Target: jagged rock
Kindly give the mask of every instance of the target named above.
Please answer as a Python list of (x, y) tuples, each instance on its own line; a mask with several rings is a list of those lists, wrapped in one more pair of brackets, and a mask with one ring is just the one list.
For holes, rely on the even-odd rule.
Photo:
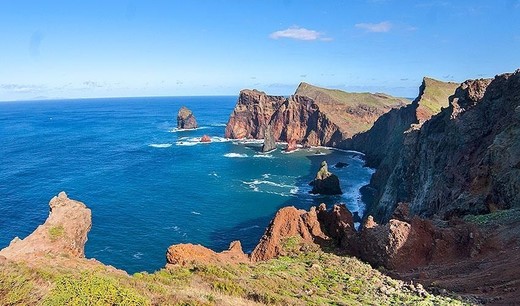
[(370, 218), (355, 238), (350, 241), (353, 253), (375, 266), (380, 266), (399, 271), (405, 271), (432, 263), (438, 264), (468, 258), (475, 252), (478, 252), (481, 236), (474, 226), (462, 222), (443, 228), (437, 227), (429, 220), (414, 217), (410, 223), (393, 219), (383, 225), (378, 225)]
[(87, 240), (87, 234), (91, 227), (91, 211), (82, 203), (68, 198), (65, 192), (60, 192), (58, 196), (53, 197), (49, 203), (50, 209), (50, 213), (44, 224), (39, 226), (34, 232), (24, 239), (15, 238), (8, 246), (0, 251), (0, 255), (10, 260), (17, 261), (31, 261), (34, 257), (55, 256), (62, 256), (70, 258), (76, 257), (80, 258), (84, 257), (84, 246)]
[(379, 94), (357, 94), (325, 89), (302, 83), (294, 95), (287, 98), (280, 96), (270, 96), (255, 90), (241, 90), (238, 101), (226, 127), (226, 138), (247, 138), (264, 139), (264, 126), (271, 125), (275, 141), (295, 142), (310, 146), (324, 145), (329, 146), (336, 146), (343, 140), (359, 132), (366, 131), (379, 116), (394, 107), (399, 107), (406, 104), (406, 100)]
[(208, 143), (211, 142), (211, 138), (207, 135), (203, 135), (200, 140), (200, 142)]
[(285, 152), (290, 152), (296, 150), (298, 148), (297, 143), (297, 141), (293, 139), (287, 141), (287, 146), (285, 150)]
[(389, 154), (395, 156), (394, 162), (380, 165), (372, 180), (379, 193), (371, 211), (380, 220), (385, 221), (389, 219), (398, 202), (409, 202), (411, 214), (429, 217), (436, 214), (445, 219), (468, 214), (480, 214), (503, 208), (520, 207), (520, 169), (514, 167), (520, 160), (520, 125), (514, 110), (520, 106), (520, 70), (512, 74), (497, 75), (493, 80), (487, 79), (465, 81), (450, 99), (450, 105), (425, 123), (418, 129), (409, 131), (405, 136), (401, 147), (389, 150)]
[(183, 106), (182, 106), (178, 112), (177, 117), (177, 128), (180, 129), (194, 129), (198, 127), (195, 116), (193, 115), (192, 111), (187, 108)]
[(341, 248), (349, 248), (350, 241), (355, 232), (353, 216), (344, 204), (339, 204), (333, 205), (333, 208), (329, 211), (327, 210), (326, 205), (322, 203), (318, 209), (318, 219), (320, 224), (327, 236), (334, 239)]
[(276, 149), (276, 142), (273, 134), (272, 129), (270, 125), (267, 125), (267, 126), (264, 133), (264, 142), (262, 148), (262, 152), (268, 152)]
[(328, 171), (326, 160), (321, 163), (321, 167), (317, 174), (315, 178), (310, 184), (313, 187), (311, 191), (312, 194), (317, 194), (332, 195), (343, 194), (340, 187), (339, 178), (335, 175)]
[(322, 243), (327, 240), (327, 236), (322, 231), (317, 216), (316, 210), (313, 206), (310, 211), (299, 210), (292, 206), (280, 209), (272, 220), (267, 228), (265, 233), (253, 251), (250, 257), (252, 261), (264, 261), (278, 256), (283, 253), (283, 242), (285, 238), (298, 237), (301, 243)]
[(348, 163), (341, 162), (337, 162), (334, 166), (335, 168), (340, 169), (345, 167), (348, 166)]
[(241, 243), (238, 241), (232, 241), (228, 250), (217, 253), (201, 245), (185, 244), (179, 244), (170, 246), (167, 251), (166, 255), (167, 265), (179, 265), (184, 266), (189, 265), (217, 263), (221, 262), (228, 263), (248, 262), (249, 260), (248, 256), (242, 251)]

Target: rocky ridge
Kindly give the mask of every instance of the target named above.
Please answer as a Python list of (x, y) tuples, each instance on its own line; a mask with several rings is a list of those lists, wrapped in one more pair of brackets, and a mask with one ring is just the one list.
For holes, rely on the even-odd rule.
[(301, 83), (293, 96), (287, 98), (282, 96), (271, 96), (256, 90), (242, 90), (236, 105), (226, 127), (225, 137), (238, 139), (243, 138), (263, 139), (268, 125), (272, 127), (273, 135), (276, 141), (288, 142), (293, 148), (295, 143), (312, 146), (338, 146), (341, 141), (355, 134), (369, 129), (377, 117), (393, 108), (404, 106), (409, 101), (381, 94), (355, 93), (347, 93), (337, 90), (330, 90), (310, 85), (305, 83)]
[(382, 163), (371, 181), (379, 191), (378, 199), (371, 212), (380, 220), (387, 222), (398, 202), (409, 202), (411, 214), (429, 217), (437, 215), (443, 218), (488, 213), (496, 210), (520, 206), (520, 141), (518, 136), (520, 132), (519, 120), (520, 116), (520, 70), (512, 74), (503, 74), (491, 79), (470, 80), (463, 83), (450, 98), (449, 106), (417, 128), (409, 130), (403, 138), (401, 146), (389, 151), (393, 162)]

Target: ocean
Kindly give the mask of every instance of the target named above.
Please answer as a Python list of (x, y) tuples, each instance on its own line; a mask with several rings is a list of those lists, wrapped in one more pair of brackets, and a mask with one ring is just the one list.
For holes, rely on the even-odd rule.
[[(104, 263), (130, 272), (158, 270), (165, 265), (165, 252), (170, 245), (180, 243), (202, 244), (216, 251), (226, 250), (232, 240), (241, 240), (245, 252), (250, 252), (259, 240), (270, 220), (279, 208), (291, 205), (305, 209), (322, 204), (345, 203), (350, 210), (363, 214), (365, 207), (358, 188), (368, 183), (374, 170), (365, 167), (361, 154), (320, 148), (303, 149), (287, 154), (279, 150), (261, 155), (259, 141), (243, 142), (223, 138), (226, 123), (237, 100), (237, 96), (215, 96), (211, 97), (170, 97), (90, 99), (3, 102), (0, 107), (0, 248), (5, 248), (15, 236), (24, 238), (45, 221), (49, 210), (48, 201), (62, 190), (71, 198), (83, 202), (92, 210), (93, 225), (86, 245), (86, 258), (94, 257)], [(309, 184), (324, 159), (328, 162), (330, 170), (339, 176), (344, 194), (340, 196), (311, 196)], [(184, 105), (192, 110), (200, 126), (197, 130), (180, 131), (175, 128), (177, 110)], [(204, 133), (212, 137), (212, 143), (200, 143), (199, 139)], [(347, 168), (335, 169), (333, 165), (339, 161), (348, 163)]]

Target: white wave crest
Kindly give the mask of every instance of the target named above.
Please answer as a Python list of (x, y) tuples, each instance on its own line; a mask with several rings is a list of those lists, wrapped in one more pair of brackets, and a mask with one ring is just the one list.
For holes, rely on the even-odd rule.
[(223, 155), (226, 157), (231, 158), (245, 158), (249, 156), (247, 154), (231, 153), (227, 153)]
[(197, 215), (201, 215), (201, 213), (200, 212), (192, 211), (191, 212), (191, 213)]
[(151, 144), (147, 145), (150, 147), (159, 148), (168, 148), (172, 146), (172, 144), (170, 143), (163, 143), (161, 144)]
[(269, 154), (256, 154), (252, 157), (259, 158), (266, 158), (271, 159), (275, 158), (275, 157)]

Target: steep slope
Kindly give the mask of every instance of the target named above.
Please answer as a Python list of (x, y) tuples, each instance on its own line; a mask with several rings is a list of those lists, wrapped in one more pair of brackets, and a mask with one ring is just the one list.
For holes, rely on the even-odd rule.
[(226, 127), (226, 138), (249, 138), (262, 139), (268, 124), (272, 126), (276, 141), (296, 142), (301, 144), (314, 146), (318, 145), (337, 146), (345, 139), (352, 137), (354, 134), (368, 130), (379, 116), (393, 108), (406, 105), (410, 101), (381, 94), (357, 93), (348, 93), (337, 90), (323, 89), (302, 82), (294, 95), (287, 98), (279, 96), (270, 96), (255, 90), (245, 90), (241, 91), (238, 101)]
[(520, 206), (520, 70), (512, 74), (503, 74), (492, 80), (472, 80), (464, 82), (450, 100), (450, 105), (438, 114), (423, 124), (421, 128), (409, 131), (405, 138), (395, 167), (388, 170), (386, 182), (380, 180), (381, 197), (371, 211), (381, 220), (387, 220), (398, 202), (408, 202), (412, 213), (424, 216), (432, 216), (436, 214), (444, 218), (461, 215), (486, 213), (498, 209)]

